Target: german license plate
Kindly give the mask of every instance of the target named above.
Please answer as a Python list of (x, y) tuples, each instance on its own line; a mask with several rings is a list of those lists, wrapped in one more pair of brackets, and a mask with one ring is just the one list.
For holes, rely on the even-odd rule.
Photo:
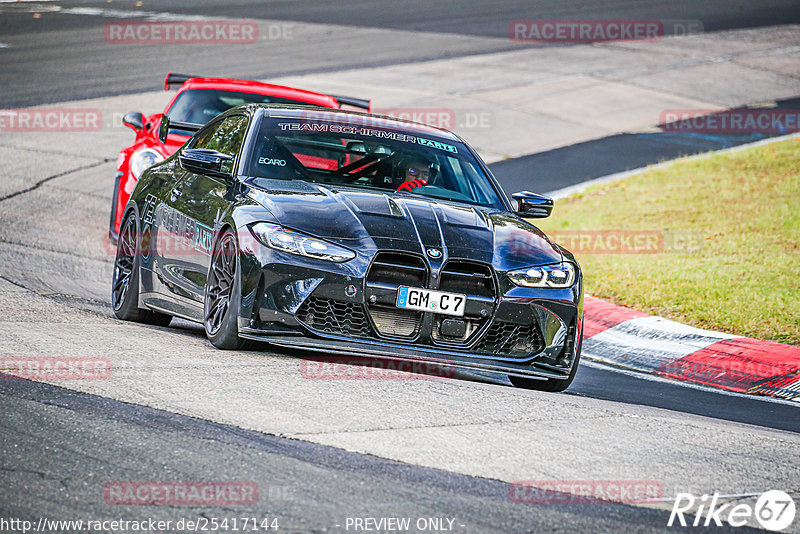
[(417, 288), (402, 286), (398, 288), (396, 304), (398, 308), (410, 309), (448, 315), (459, 316), (463, 316), (466, 302), (466, 296), (462, 294), (449, 293)]

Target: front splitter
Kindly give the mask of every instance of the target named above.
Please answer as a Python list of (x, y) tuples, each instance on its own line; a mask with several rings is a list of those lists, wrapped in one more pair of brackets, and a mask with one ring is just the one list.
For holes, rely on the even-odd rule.
[(395, 346), (355, 340), (318, 339), (306, 337), (271, 336), (240, 332), (241, 337), (266, 343), (278, 347), (301, 350), (305, 350), (339, 356), (356, 356), (416, 363), (430, 363), (445, 367), (463, 370), (496, 372), (510, 375), (542, 380), (554, 379), (562, 380), (568, 377), (568, 372), (560, 373), (535, 362), (518, 363), (488, 360), (466, 353), (458, 353), (448, 352), (445, 356), (440, 348), (422, 348), (409, 349)]

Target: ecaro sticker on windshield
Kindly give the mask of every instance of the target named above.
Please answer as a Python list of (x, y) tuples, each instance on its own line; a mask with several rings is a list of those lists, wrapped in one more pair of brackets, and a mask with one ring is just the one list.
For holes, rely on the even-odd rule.
[(286, 161), (281, 159), (268, 158), (264, 157), (260, 157), (258, 160), (259, 164), (267, 165), (286, 166)]

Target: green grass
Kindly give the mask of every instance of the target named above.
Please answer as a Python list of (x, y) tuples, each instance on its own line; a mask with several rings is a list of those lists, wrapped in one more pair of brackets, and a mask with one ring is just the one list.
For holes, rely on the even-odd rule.
[[(578, 195), (557, 202), (551, 219), (531, 221), (557, 237), (564, 230), (638, 230), (663, 232), (667, 243), (664, 252), (641, 254), (603, 254), (584, 250), (576, 253), (584, 272), (586, 292), (616, 303), (700, 327), (798, 345), (800, 335), (800, 139), (794, 139), (724, 155), (713, 155), (693, 160), (679, 160), (666, 167), (649, 171), (613, 184), (595, 186)], [(694, 252), (671, 244), (674, 236), (689, 236), (694, 239)]]

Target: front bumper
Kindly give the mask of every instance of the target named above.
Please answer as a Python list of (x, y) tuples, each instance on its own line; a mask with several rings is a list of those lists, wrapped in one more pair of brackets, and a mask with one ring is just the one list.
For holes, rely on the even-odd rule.
[[(380, 254), (368, 253), (344, 264), (334, 264), (292, 256), (259, 247), (243, 260), (242, 305), (239, 317), (240, 336), (282, 347), (340, 355), (373, 357), (410, 362), (427, 362), (458, 369), (501, 372), (512, 375), (545, 379), (563, 379), (569, 376), (576, 358), (577, 337), (581, 331), (583, 300), (580, 275), (571, 289), (519, 288), (489, 266), (469, 259), (450, 258), (437, 266), (420, 255), (419, 280), (410, 280), (399, 268), (396, 281), (375, 275)], [(411, 312), (394, 307), (398, 285), (407, 285), (447, 291), (447, 273), (455, 264), (485, 268), (482, 284), (473, 294), (469, 290), (479, 276), (474, 273), (456, 281), (468, 298), (464, 318), (456, 318), (457, 335), (443, 335), (444, 316), (427, 312)]]

